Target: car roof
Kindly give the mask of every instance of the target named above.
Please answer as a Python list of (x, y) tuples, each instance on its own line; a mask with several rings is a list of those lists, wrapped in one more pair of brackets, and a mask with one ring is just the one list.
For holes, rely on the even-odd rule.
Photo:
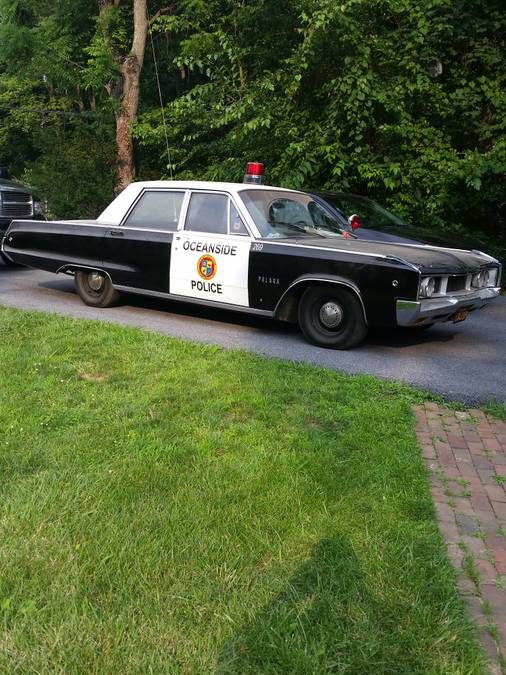
[(143, 190), (150, 189), (174, 189), (187, 190), (191, 189), (209, 191), (224, 191), (232, 194), (236, 194), (245, 190), (271, 190), (283, 192), (297, 192), (297, 191), (275, 186), (259, 185), (247, 183), (200, 181), (179, 181), (162, 180), (158, 181), (139, 181), (129, 184), (100, 215), (97, 220), (98, 222), (114, 224), (119, 223), (124, 215)]
[(259, 189), (280, 190), (284, 191), (297, 192), (296, 190), (277, 186), (272, 186), (261, 184), (259, 185), (250, 183), (236, 182), (181, 180), (177, 181), (173, 180), (160, 180), (158, 181), (138, 181), (131, 184), (125, 189), (135, 188), (138, 191), (151, 188), (169, 188), (215, 190), (224, 190), (233, 192), (237, 192), (246, 189), (251, 189), (255, 190)]

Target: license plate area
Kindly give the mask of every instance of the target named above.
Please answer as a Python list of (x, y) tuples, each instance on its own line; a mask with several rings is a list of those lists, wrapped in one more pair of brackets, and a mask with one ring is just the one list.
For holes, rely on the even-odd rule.
[(457, 312), (452, 316), (452, 320), (455, 324), (456, 323), (463, 321), (467, 318), (469, 314), (469, 310), (462, 310)]

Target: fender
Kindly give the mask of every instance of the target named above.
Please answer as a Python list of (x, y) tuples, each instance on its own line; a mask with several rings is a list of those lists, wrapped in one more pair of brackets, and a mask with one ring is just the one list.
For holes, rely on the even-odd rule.
[(311, 274), (306, 274), (299, 277), (290, 284), (278, 301), (275, 308), (274, 313), (275, 318), (289, 321), (294, 320), (294, 314), (296, 310), (296, 305), (293, 301), (298, 299), (306, 288), (313, 283), (329, 283), (345, 287), (352, 291), (358, 298), (360, 302), (366, 324), (367, 324), (367, 317), (365, 307), (360, 290), (354, 282), (339, 276), (334, 275), (322, 274), (317, 275)]

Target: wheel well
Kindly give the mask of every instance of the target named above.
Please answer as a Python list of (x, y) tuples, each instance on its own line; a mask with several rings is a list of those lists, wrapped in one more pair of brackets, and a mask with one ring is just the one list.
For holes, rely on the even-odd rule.
[(299, 301), (306, 289), (311, 286), (336, 285), (341, 287), (356, 295), (360, 302), (364, 314), (364, 318), (367, 324), (367, 318), (363, 301), (359, 290), (354, 284), (345, 280), (318, 278), (308, 278), (293, 283), (285, 292), (279, 301), (275, 309), (275, 317), (279, 320), (295, 323), (297, 322), (297, 314)]
[(82, 272), (87, 273), (94, 272), (98, 272), (108, 277), (112, 281), (109, 274), (104, 270), (97, 267), (85, 266), (80, 265), (76, 264), (66, 264), (57, 269), (56, 273), (61, 273), (74, 276), (76, 272)]

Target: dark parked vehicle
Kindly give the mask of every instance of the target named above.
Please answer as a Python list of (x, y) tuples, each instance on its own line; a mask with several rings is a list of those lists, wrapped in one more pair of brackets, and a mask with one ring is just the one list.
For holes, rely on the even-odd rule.
[[(40, 202), (34, 195), (30, 189), (17, 181), (9, 180), (9, 176), (8, 171), (4, 168), (0, 168), (0, 241), (13, 219), (44, 219), (43, 209)], [(7, 257), (0, 253), (5, 263), (8, 265), (13, 264)]]
[(10, 225), (2, 244), (3, 252), (15, 262), (52, 272), (74, 275), (76, 290), (86, 304), (103, 308), (117, 303), (121, 291), (125, 291), (244, 312), (298, 323), (307, 340), (323, 347), (346, 348), (360, 343), (370, 326), (404, 326), (425, 327), (440, 321), (461, 321), (499, 294), (501, 267), (497, 260), (480, 252), (342, 237), (342, 224), (307, 193), (260, 185), (228, 183), (161, 181), (130, 184), (95, 221), (59, 221), (48, 223), (16, 220)]
[(328, 209), (331, 214), (342, 223), (343, 229), (347, 230), (359, 239), (387, 242), (413, 243), (420, 244), (426, 243), (434, 246), (453, 247), (458, 246), (467, 249), (480, 249), (484, 247), (484, 243), (469, 235), (459, 234), (457, 243), (454, 235), (450, 233), (436, 232), (430, 228), (417, 226), (406, 222), (370, 198), (345, 192), (318, 192), (313, 195), (317, 202)]

